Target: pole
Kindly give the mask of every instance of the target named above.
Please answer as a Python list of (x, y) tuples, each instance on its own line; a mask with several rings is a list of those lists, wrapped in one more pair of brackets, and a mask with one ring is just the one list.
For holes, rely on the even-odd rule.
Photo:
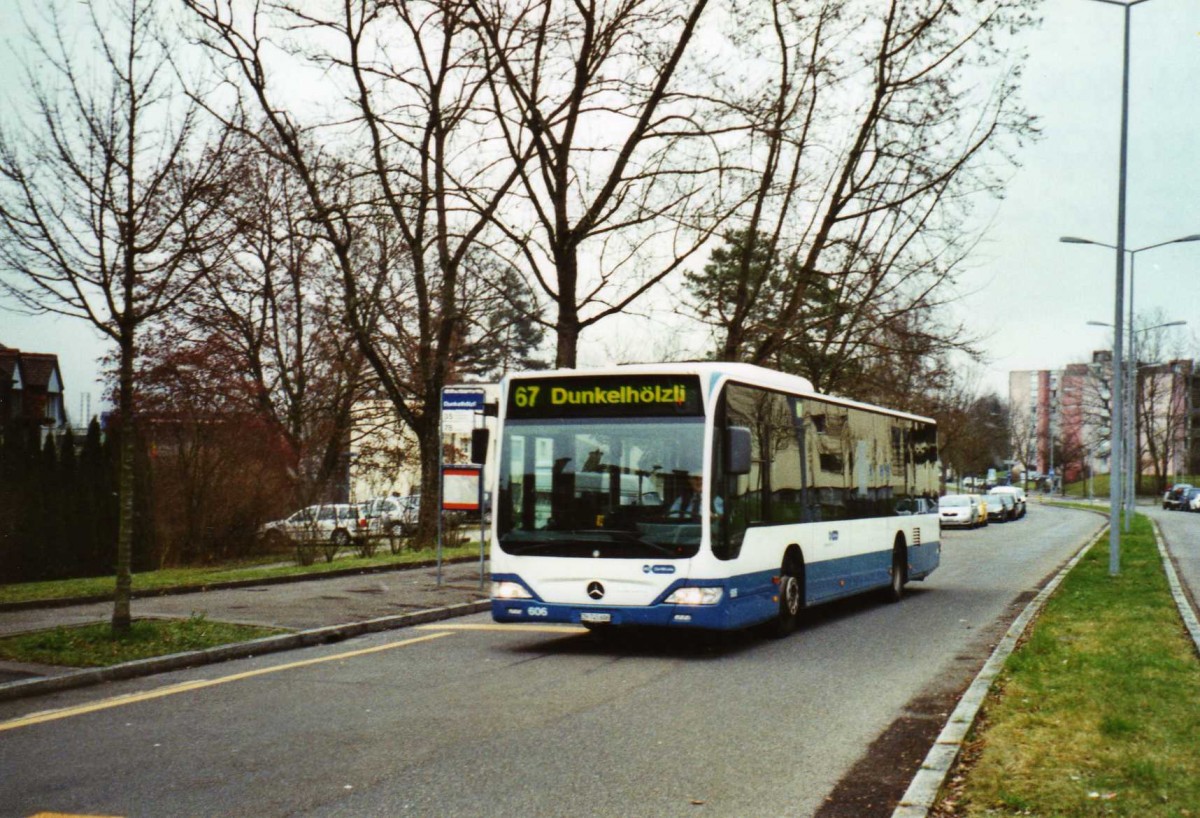
[(1050, 477), (1049, 488), (1051, 496), (1055, 493), (1055, 485), (1057, 480), (1057, 476), (1054, 469), (1054, 449), (1055, 437), (1054, 433), (1055, 409), (1055, 404), (1058, 399), (1057, 393), (1052, 389), (1049, 407), (1048, 438), (1049, 438), (1049, 473)]
[(444, 511), (444, 447), (444, 428), (443, 423), (445, 399), (444, 401), (444, 387), (440, 398), (441, 404), (439, 408), (438, 433), (438, 495), (437, 499), (438, 523), (436, 553), (436, 586), (440, 588), (442, 584), (443, 560), (443, 533)]
[(1113, 369), (1114, 384), (1112, 399), (1114, 416), (1112, 426), (1112, 443), (1113, 473), (1110, 482), (1110, 539), (1109, 572), (1111, 577), (1120, 573), (1120, 510), (1122, 466), (1122, 381), (1124, 266), (1126, 239), (1126, 205), (1130, 39), (1131, 5), (1124, 5), (1124, 35), (1120, 140), (1116, 278), (1115, 285)]
[(1127, 369), (1129, 380), (1127, 389), (1126, 456), (1127, 472), (1125, 506), (1124, 533), (1129, 532), (1136, 502), (1136, 482), (1140, 467), (1136, 419), (1137, 413), (1137, 341), (1134, 325), (1135, 272), (1136, 252), (1129, 252), (1129, 299), (1128, 320), (1129, 342), (1129, 361)]
[(479, 467), (479, 471), (477, 483), (478, 487), (478, 507), (480, 523), (480, 532), (479, 587), (481, 591), (485, 586), (485, 533), (484, 510), (484, 467), (481, 463)]

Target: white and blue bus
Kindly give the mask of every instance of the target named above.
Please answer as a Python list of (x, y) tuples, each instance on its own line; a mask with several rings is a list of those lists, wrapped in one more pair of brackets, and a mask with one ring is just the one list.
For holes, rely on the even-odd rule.
[(502, 386), (491, 553), (493, 619), (502, 622), (564, 622), (594, 627), (645, 625), (731, 630), (761, 624), (777, 636), (791, 632), (803, 607), (875, 589), (897, 602), (907, 581), (925, 579), (940, 563), (940, 528), (936, 503), (939, 485), (936, 427), (931, 419), (818, 394), (805, 379), (745, 364), (691, 363), (525, 373), (508, 377)]

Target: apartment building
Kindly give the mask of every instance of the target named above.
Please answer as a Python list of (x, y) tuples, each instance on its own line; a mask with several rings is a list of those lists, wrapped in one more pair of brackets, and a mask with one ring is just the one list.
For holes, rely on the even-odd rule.
[[(1009, 391), (1014, 457), (1024, 460), (1028, 472), (1049, 476), (1052, 471), (1064, 483), (1111, 471), (1112, 358), (1109, 350), (1094, 351), (1090, 363), (1072, 363), (1060, 370), (1025, 370), (1009, 372)], [(1195, 474), (1200, 467), (1200, 373), (1192, 360), (1181, 359), (1159, 364), (1140, 364), (1137, 368), (1136, 392), (1137, 468), (1142, 476)]]

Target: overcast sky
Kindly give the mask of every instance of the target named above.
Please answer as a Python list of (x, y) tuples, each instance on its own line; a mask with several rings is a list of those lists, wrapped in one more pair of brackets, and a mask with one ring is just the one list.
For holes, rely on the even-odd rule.
[[(1003, 202), (980, 209), (990, 227), (960, 285), (959, 317), (981, 335), (990, 361), (979, 374), (984, 385), (1006, 396), (1008, 371), (1016, 369), (1057, 369), (1111, 343), (1110, 331), (1085, 325), (1088, 320), (1113, 321), (1115, 259), (1112, 249), (1058, 243), (1059, 236), (1070, 235), (1116, 245), (1123, 9), (1094, 0), (1045, 0), (1043, 26), (1027, 35), (1030, 54), (1023, 100), (1040, 117), (1044, 138), (1024, 150)], [(1132, 38), (1127, 247), (1137, 248), (1200, 232), (1200, 5), (1192, 0), (1150, 0), (1132, 9)], [(26, 317), (0, 311), (0, 344), (59, 355), (67, 390), (67, 412), (78, 416), (82, 395), (90, 392), (93, 411), (100, 400), (97, 359), (106, 351), (97, 334), (81, 321)], [(1160, 309), (1164, 320), (1188, 320), (1189, 326), (1171, 331), (1200, 355), (1200, 242), (1152, 249), (1137, 256), (1135, 306), (1139, 314)], [(580, 363), (599, 364), (647, 348), (643, 336), (635, 348), (614, 337), (618, 325), (586, 331)], [(12, 78), (9, 54), (2, 54), (0, 64)], [(670, 352), (671, 342), (662, 339), (653, 351)]]
[[(1058, 243), (1060, 236), (1074, 236), (1116, 245), (1117, 222), (1123, 9), (1093, 0), (1047, 0), (1041, 29), (1031, 34), (1024, 100), (1042, 118), (1043, 139), (1023, 152), (1022, 163), (998, 209), (970, 280), (978, 289), (964, 297), (962, 315), (990, 334), (987, 382), (1006, 392), (1008, 370), (1058, 368), (1112, 342), (1108, 329), (1085, 326), (1088, 320), (1113, 322), (1116, 254), (1107, 248)], [(1134, 249), (1200, 232), (1200, 5), (1190, 0), (1152, 0), (1132, 8), (1126, 247)], [(1195, 340), (1200, 324), (1200, 242), (1158, 248), (1137, 254), (1135, 308), (1138, 314), (1160, 309), (1165, 320), (1188, 320), (1189, 326), (1172, 330), (1197, 353)]]

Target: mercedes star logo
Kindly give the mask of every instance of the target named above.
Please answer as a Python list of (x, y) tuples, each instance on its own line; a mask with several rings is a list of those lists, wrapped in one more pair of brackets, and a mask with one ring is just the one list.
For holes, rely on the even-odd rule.
[(599, 581), (592, 581), (587, 587), (587, 593), (590, 598), (597, 600), (603, 598), (605, 591), (604, 587)]

